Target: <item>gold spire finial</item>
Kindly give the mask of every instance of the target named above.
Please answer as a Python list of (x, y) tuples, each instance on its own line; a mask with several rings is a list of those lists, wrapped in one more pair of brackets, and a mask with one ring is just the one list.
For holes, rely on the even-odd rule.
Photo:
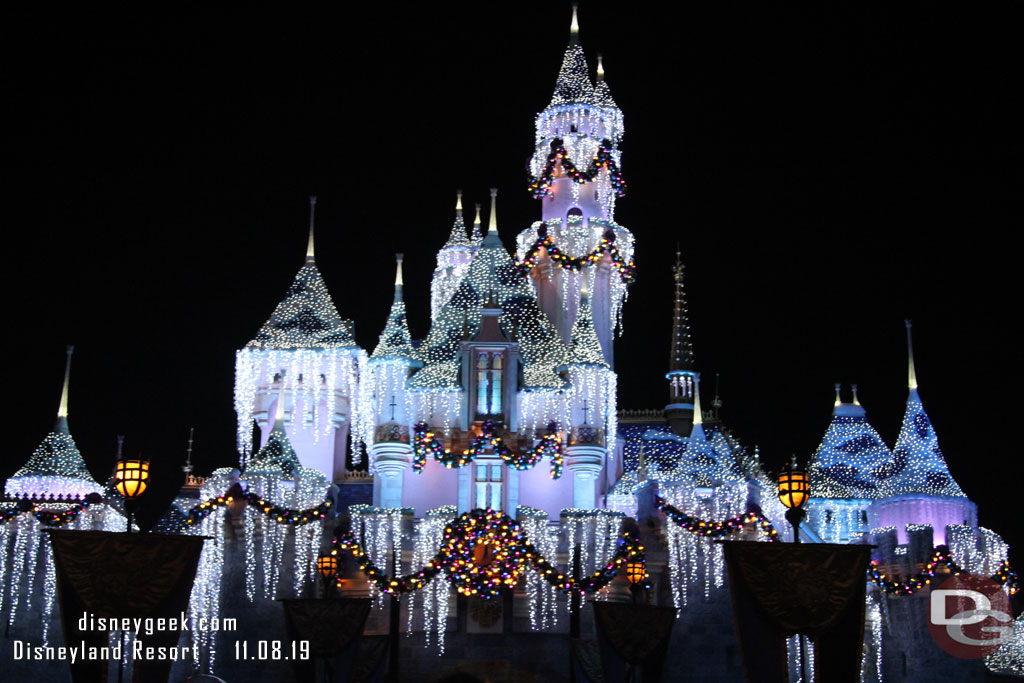
[(604, 80), (605, 72), (603, 66), (603, 58), (602, 54), (598, 53), (597, 58), (597, 82), (603, 82)]
[(66, 346), (66, 364), (64, 380), (57, 417), (59, 418), (68, 416), (69, 379), (72, 353), (74, 349), (73, 345)]
[(912, 324), (911, 318), (905, 320), (906, 329), (908, 352), (908, 388), (915, 391), (918, 387), (915, 367), (911, 332)]
[(315, 209), (317, 198), (316, 196), (309, 196), (310, 208), (309, 232), (306, 256), (306, 260), (312, 260), (315, 258), (314, 245), (314, 235)]
[(497, 188), (490, 188), (491, 204), (491, 208), (488, 233), (497, 233), (496, 203)]
[(463, 209), (462, 202), (462, 190), (458, 188), (457, 195), (456, 210), (457, 213), (461, 218)]
[(834, 404), (835, 407), (839, 407), (842, 403), (840, 394), (841, 388), (841, 383), (835, 383), (834, 388), (835, 386), (835, 395), (836, 393)]
[(579, 44), (579, 37), (578, 8), (578, 3), (572, 3), (572, 16), (570, 28), (570, 44)]
[(857, 393), (858, 389), (858, 384), (852, 384), (853, 399), (853, 403), (856, 407), (861, 405), (859, 401)]
[(400, 287), (404, 285), (403, 276), (403, 265), (404, 253), (396, 253), (396, 273), (395, 286)]

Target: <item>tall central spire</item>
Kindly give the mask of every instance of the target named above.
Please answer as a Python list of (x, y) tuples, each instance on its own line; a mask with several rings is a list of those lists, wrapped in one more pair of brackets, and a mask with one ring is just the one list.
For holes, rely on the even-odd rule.
[(673, 333), (669, 367), (669, 371), (693, 371), (693, 352), (691, 336), (689, 327), (684, 284), (684, 275), (685, 267), (681, 260), (681, 253), (677, 250), (675, 263), (672, 270), (675, 283), (673, 319)]
[(696, 424), (700, 424), (702, 417), (699, 413), (699, 398), (697, 394), (697, 375), (694, 369), (693, 351), (689, 326), (684, 286), (684, 275), (685, 267), (681, 260), (681, 252), (677, 250), (675, 263), (672, 268), (674, 284), (673, 328), (670, 352), (669, 367), (666, 377), (669, 381), (669, 402), (666, 408), (666, 416), (675, 432), (683, 437), (690, 434)]

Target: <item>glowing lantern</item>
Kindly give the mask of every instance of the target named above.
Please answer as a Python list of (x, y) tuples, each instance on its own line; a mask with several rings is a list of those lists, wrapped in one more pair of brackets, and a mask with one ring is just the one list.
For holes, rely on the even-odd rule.
[(149, 479), (149, 461), (137, 459), (131, 460), (119, 460), (116, 465), (115, 476), (115, 485), (118, 492), (127, 499), (134, 499), (142, 495), (147, 488)]

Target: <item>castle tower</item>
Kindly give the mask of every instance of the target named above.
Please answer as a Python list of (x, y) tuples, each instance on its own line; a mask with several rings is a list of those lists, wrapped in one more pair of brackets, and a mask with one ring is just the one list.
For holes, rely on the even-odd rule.
[(570, 434), (569, 445), (566, 449), (566, 465), (573, 478), (573, 508), (594, 509), (598, 503), (596, 486), (608, 455), (607, 443), (615, 444), (616, 414), (615, 406), (617, 378), (606, 362), (594, 328), (592, 305), (586, 288), (584, 287), (578, 315), (573, 327), (568, 362), (563, 368), (570, 382), (569, 403)]
[(35, 450), (26, 463), (7, 480), (5, 487), (5, 495), (39, 499), (51, 496), (61, 496), (65, 499), (83, 498), (90, 493), (102, 494), (102, 488), (91, 475), (70, 433), (68, 425), (69, 383), (71, 360), (74, 346), (68, 346), (63, 386), (55, 426)]
[(614, 221), (615, 199), (625, 193), (625, 183), (619, 170), (620, 153), (618, 148), (623, 132), (622, 114), (611, 97), (599, 59), (596, 89), (591, 81), (587, 62), (579, 40), (579, 27), (574, 6), (569, 40), (550, 104), (536, 118), (535, 150), (530, 163), (532, 195), (541, 200), (542, 220), (518, 236), (517, 256), (521, 268), (529, 270), (539, 303), (567, 346), (573, 329), (586, 271), (596, 332), (606, 362), (613, 367), (613, 341), (628, 283), (632, 280), (633, 235)]
[[(248, 455), (269, 441), (278, 400), (283, 401), (283, 425), (303, 467), (317, 470), (334, 480), (344, 477), (349, 423), (355, 418), (359, 368), (366, 354), (355, 345), (351, 322), (340, 317), (316, 264), (314, 242), (315, 197), (310, 197), (309, 233), (305, 260), (286, 295), (252, 341), (236, 353), (235, 408), (238, 420), (238, 446), (244, 470)], [(252, 422), (254, 418), (261, 429), (261, 444), (252, 444)], [(278, 391), (285, 376), (290, 378), (288, 390)]]
[(856, 384), (853, 388), (853, 401), (849, 403), (842, 401), (840, 384), (836, 384), (834, 406), (831, 420), (821, 441), (811, 458), (808, 467), (812, 495), (808, 507), (808, 525), (826, 542), (848, 542), (856, 532), (868, 532), (867, 508), (880, 494), (879, 483), (875, 474), (889, 460), (891, 453), (882, 438), (868, 420), (864, 409), (857, 397)]
[[(469, 438), (487, 421), (495, 423), (498, 434), (537, 435), (551, 420), (564, 424), (563, 395), (566, 383), (556, 369), (566, 363), (566, 349), (546, 316), (541, 312), (531, 287), (519, 274), (498, 233), (496, 211), (496, 190), (491, 189), (492, 205), (488, 229), (458, 287), (436, 317), (416, 353), (425, 365), (408, 380), (417, 421), (422, 421), (451, 448), (457, 439)], [(471, 466), (448, 469), (429, 458), (417, 476), (417, 485), (403, 491), (403, 505), (425, 510), (450, 501), (445, 492), (455, 493), (461, 512), (477, 506), (486, 490), (486, 505), (512, 512), (519, 503), (552, 510), (568, 506), (571, 499), (548, 505), (546, 496), (553, 488), (561, 488), (566, 481), (552, 482), (546, 471), (537, 467), (525, 472), (513, 471), (494, 453), (480, 453)]]
[[(435, 318), (454, 292), (466, 271), (472, 258), (474, 244), (468, 236), (463, 217), (462, 192), (457, 190), (456, 217), (449, 238), (437, 254), (437, 262), (431, 285), (431, 319)], [(477, 227), (479, 224), (479, 211), (477, 211)]]
[[(367, 437), (371, 466), (376, 473), (374, 503), (382, 507), (401, 507), (403, 481), (412, 464), (413, 449), (410, 443), (410, 432), (413, 410), (406, 382), (412, 370), (422, 365), (412, 348), (404, 304), (403, 256), (400, 252), (396, 257), (396, 272), (393, 301), (387, 322), (376, 347), (366, 364), (362, 380), (363, 408), (369, 412), (363, 424), (373, 427), (372, 439)], [(465, 229), (463, 225), (462, 237), (465, 242)]]
[(883, 496), (872, 504), (869, 510), (869, 518), (873, 527), (894, 526), (899, 543), (907, 543), (907, 524), (932, 525), (935, 545), (946, 544), (946, 526), (951, 525), (977, 526), (977, 507), (966, 496), (952, 477), (938, 443), (937, 436), (919, 397), (911, 334), (911, 320), (906, 320), (908, 355), (908, 398), (902, 426), (890, 461), (875, 471)]
[(696, 385), (697, 376), (694, 370), (694, 358), (684, 286), (684, 267), (677, 249), (676, 262), (673, 267), (674, 289), (673, 328), (668, 372), (665, 377), (669, 382), (669, 402), (665, 408), (665, 414), (675, 433), (684, 437), (688, 434), (695, 418)]

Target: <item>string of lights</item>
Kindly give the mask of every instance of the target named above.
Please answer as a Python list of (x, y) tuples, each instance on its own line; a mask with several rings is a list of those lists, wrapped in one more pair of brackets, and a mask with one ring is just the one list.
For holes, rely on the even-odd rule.
[[(259, 510), (264, 515), (280, 524), (303, 525), (313, 521), (325, 520), (332, 503), (327, 499), (315, 507), (299, 510), (291, 509), (270, 501), (256, 493), (251, 491), (244, 491), (241, 495), (247, 504)], [(234, 496), (226, 493), (224, 495), (211, 498), (190, 509), (187, 514), (186, 524), (196, 524), (214, 512), (220, 507), (231, 504), (234, 500)]]
[(421, 589), (442, 572), (460, 593), (490, 599), (514, 585), (527, 564), (553, 586), (565, 593), (593, 594), (606, 587), (627, 562), (644, 562), (644, 548), (638, 539), (625, 532), (620, 535), (616, 552), (590, 575), (575, 578), (559, 570), (528, 540), (519, 524), (499, 511), (477, 509), (466, 513), (451, 521), (445, 528), (443, 544), (435, 556), (419, 570), (401, 577), (392, 577), (369, 559), (368, 553), (352, 534), (338, 530), (332, 542), (332, 555), (343, 551), (355, 558), (360, 569), (380, 592), (388, 594), (405, 594)]
[[(945, 566), (950, 574), (958, 574), (966, 572), (953, 559), (947, 546), (937, 546), (931, 559), (925, 566), (923, 571), (907, 579), (892, 580), (881, 570), (880, 563), (876, 560), (872, 560), (869, 570), (869, 580), (889, 595), (911, 595), (928, 586), (936, 575), (936, 571), (939, 566)], [(1008, 562), (1003, 561), (996, 573), (991, 576), (991, 580), (1002, 586), (1006, 586), (1010, 595), (1015, 595), (1019, 590), (1019, 577), (1011, 568)]]
[(560, 164), (561, 171), (575, 182), (581, 184), (593, 181), (602, 170), (607, 170), (612, 185), (618, 197), (625, 196), (627, 185), (617, 164), (612, 155), (613, 147), (612, 142), (606, 139), (602, 140), (594, 157), (586, 170), (579, 170), (569, 157), (562, 139), (556, 138), (550, 142), (551, 149), (541, 173), (531, 179), (529, 188), (535, 198), (545, 197), (549, 193), (556, 168)]
[(547, 234), (538, 238), (526, 252), (522, 259), (516, 259), (516, 266), (524, 276), (536, 266), (538, 252), (543, 248), (557, 266), (565, 270), (578, 271), (587, 265), (597, 263), (605, 254), (609, 255), (623, 282), (629, 284), (635, 281), (635, 264), (633, 259), (624, 259), (614, 242), (614, 232), (602, 237), (597, 247), (590, 252), (580, 257), (573, 257), (560, 249), (553, 238)]
[(698, 519), (679, 510), (662, 497), (656, 496), (656, 503), (661, 511), (678, 526), (694, 534), (707, 537), (718, 538), (729, 536), (742, 531), (747, 524), (757, 523), (766, 535), (769, 542), (778, 541), (778, 533), (772, 524), (764, 515), (753, 511), (719, 522), (710, 522)]
[(520, 453), (515, 452), (506, 446), (502, 438), (496, 435), (497, 425), (491, 420), (486, 420), (481, 427), (481, 433), (470, 442), (469, 447), (458, 454), (445, 447), (426, 423), (420, 422), (414, 425), (414, 456), (412, 466), (414, 472), (422, 473), (429, 455), (446, 468), (457, 468), (470, 464), (476, 457), (485, 453), (489, 447), (509, 466), (520, 471), (531, 469), (546, 456), (551, 460), (551, 479), (559, 479), (563, 469), (563, 445), (555, 424), (553, 432), (542, 436), (538, 444)]

